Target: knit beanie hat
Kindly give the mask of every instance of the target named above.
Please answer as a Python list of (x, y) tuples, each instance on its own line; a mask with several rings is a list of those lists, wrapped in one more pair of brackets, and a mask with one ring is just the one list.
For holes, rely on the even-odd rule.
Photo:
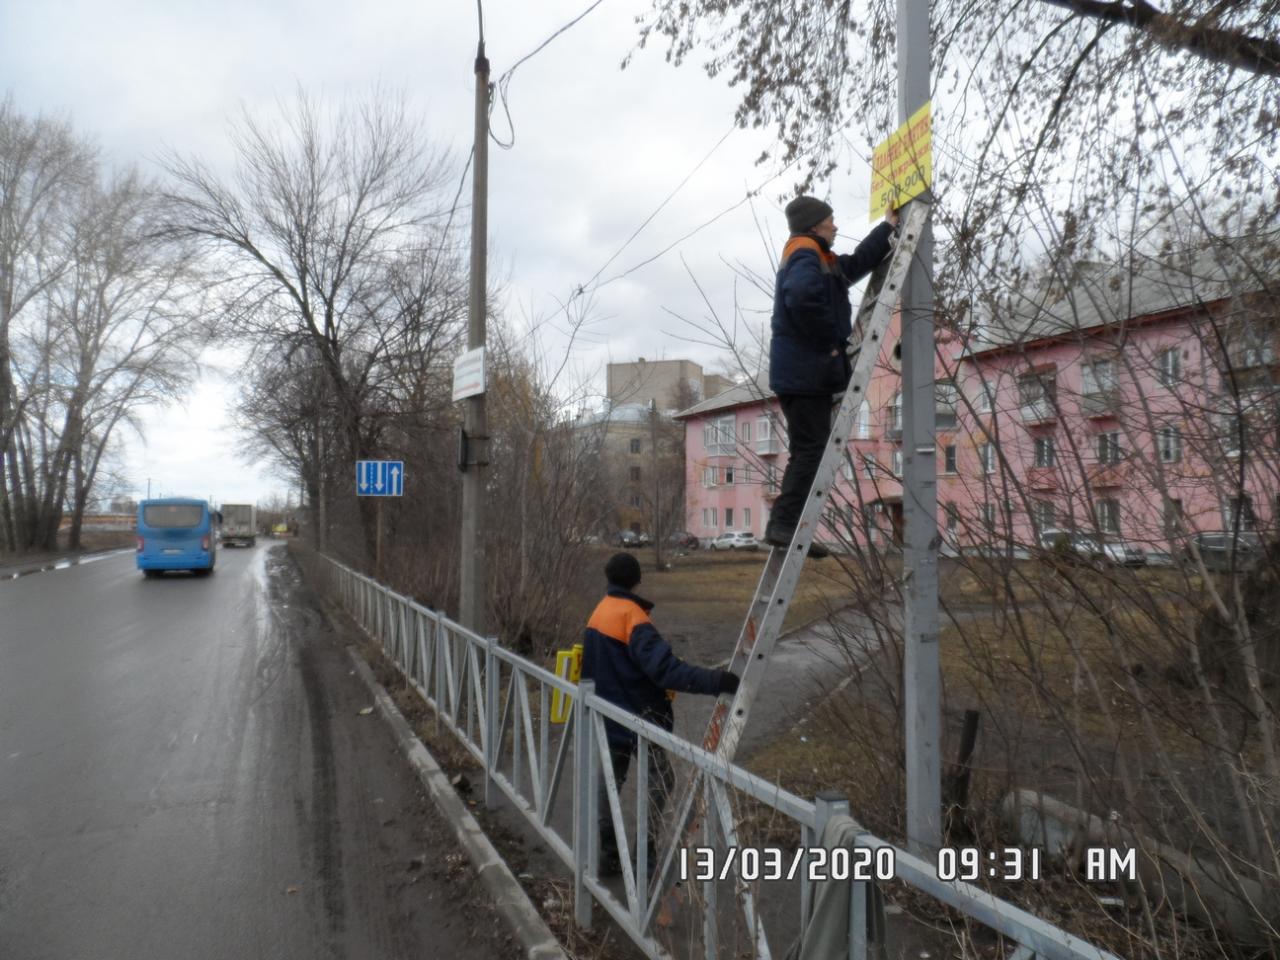
[(790, 234), (799, 234), (808, 231), (833, 214), (833, 208), (823, 201), (811, 196), (802, 195), (788, 203), (785, 209)]
[(631, 590), (641, 582), (641, 570), (639, 562), (632, 554), (621, 552), (612, 556), (605, 566), (604, 571), (609, 583), (620, 587), (626, 590)]

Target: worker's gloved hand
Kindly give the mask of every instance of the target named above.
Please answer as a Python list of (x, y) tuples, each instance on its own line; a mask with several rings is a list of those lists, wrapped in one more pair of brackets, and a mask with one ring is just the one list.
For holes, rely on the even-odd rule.
[(717, 695), (725, 695), (723, 694), (735, 695), (739, 687), (740, 679), (735, 673), (726, 670), (721, 672), (717, 691)]

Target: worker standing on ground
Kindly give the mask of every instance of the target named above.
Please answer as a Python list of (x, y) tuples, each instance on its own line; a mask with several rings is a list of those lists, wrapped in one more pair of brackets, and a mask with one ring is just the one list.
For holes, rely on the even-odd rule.
[[(653, 604), (632, 593), (642, 580), (639, 562), (631, 553), (617, 553), (604, 566), (608, 590), (591, 615), (585, 631), (581, 678), (595, 681), (598, 696), (670, 732), (674, 724), (672, 701), (675, 691), (713, 695), (736, 693), (740, 678), (730, 671), (704, 668), (681, 661), (649, 620)], [(654, 868), (656, 845), (660, 833), (662, 812), (675, 780), (666, 752), (656, 747), (649, 749), (649, 777), (648, 860), (650, 872)], [(608, 718), (605, 723), (614, 778), (620, 791), (637, 745), (635, 733)], [(600, 874), (616, 874), (621, 866), (605, 783), (602, 776), (599, 788)]]
[[(837, 233), (832, 206), (812, 196), (799, 196), (784, 208), (790, 233), (777, 274), (771, 328), (769, 387), (778, 397), (789, 434), (789, 459), (764, 538), (772, 546), (789, 546), (817, 471), (831, 430), (832, 396), (846, 390), (852, 370), (846, 349), (852, 330), (852, 311), (848, 287), (873, 271), (891, 252), (891, 235), (899, 221), (895, 210), (862, 241), (851, 255), (835, 255), (831, 249)], [(830, 552), (815, 541), (810, 544), (808, 556), (819, 560)]]

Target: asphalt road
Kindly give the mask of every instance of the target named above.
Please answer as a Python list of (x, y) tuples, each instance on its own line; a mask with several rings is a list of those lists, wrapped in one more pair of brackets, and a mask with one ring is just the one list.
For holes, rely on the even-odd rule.
[(359, 714), (370, 701), (344, 650), (312, 607), (280, 546), (222, 551), (212, 577), (144, 580), (128, 552), (73, 567), (0, 581), (0, 958), (7, 960), (146, 960), (150, 958), (340, 958), (509, 957), (519, 954), (378, 716)]

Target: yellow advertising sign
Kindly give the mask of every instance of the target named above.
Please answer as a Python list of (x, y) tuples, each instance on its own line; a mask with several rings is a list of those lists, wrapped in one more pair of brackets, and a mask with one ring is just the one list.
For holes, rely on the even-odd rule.
[(886, 140), (876, 148), (873, 154), (870, 216), (873, 221), (882, 217), (891, 206), (896, 208), (925, 192), (932, 184), (931, 127), (931, 102), (928, 101)]
[[(580, 679), (583, 644), (575, 644), (571, 650), (556, 651), (555, 675), (577, 684)], [(551, 722), (557, 724), (565, 723), (568, 719), (572, 698), (557, 688), (553, 688), (551, 704)]]

